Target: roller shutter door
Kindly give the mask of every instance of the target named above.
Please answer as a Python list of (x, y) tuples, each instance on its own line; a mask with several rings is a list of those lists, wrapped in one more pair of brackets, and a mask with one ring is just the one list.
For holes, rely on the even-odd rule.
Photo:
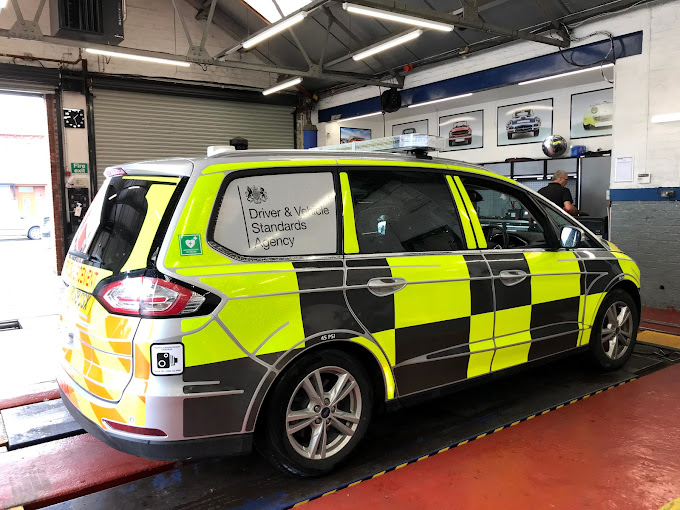
[(294, 120), (292, 107), (167, 95), (99, 89), (94, 92), (94, 124), (98, 188), (104, 180), (103, 173), (106, 167), (128, 162), (180, 156), (205, 156), (207, 147), (213, 145), (228, 145), (231, 138), (238, 136), (247, 138), (251, 149), (291, 149), (294, 145)]

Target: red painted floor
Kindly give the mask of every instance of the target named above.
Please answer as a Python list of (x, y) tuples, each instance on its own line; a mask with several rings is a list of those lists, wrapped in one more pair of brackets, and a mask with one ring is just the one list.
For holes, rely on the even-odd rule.
[(640, 379), (435, 456), (310, 502), (302, 507), (309, 510), (370, 508), (374, 510), (387, 509), (530, 509), (657, 509), (680, 495), (680, 365), (675, 365)]
[(8, 390), (4, 390), (0, 395), (0, 410), (41, 402), (48, 400), (52, 400), (60, 398), (59, 391), (55, 381), (42, 383), (26, 387), (19, 387)]
[(52, 504), (156, 473), (171, 468), (174, 463), (147, 460), (135, 457), (112, 449), (88, 434), (84, 434), (0, 454), (0, 508), (9, 508), (20, 505), (30, 508)]

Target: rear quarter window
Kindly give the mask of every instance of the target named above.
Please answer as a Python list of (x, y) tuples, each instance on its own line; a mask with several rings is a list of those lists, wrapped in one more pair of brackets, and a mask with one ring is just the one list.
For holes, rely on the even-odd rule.
[(229, 182), (218, 210), (211, 239), (220, 246), (239, 255), (258, 257), (280, 257), (336, 254), (338, 250), (336, 195), (333, 174), (329, 172), (260, 175), (237, 178)]

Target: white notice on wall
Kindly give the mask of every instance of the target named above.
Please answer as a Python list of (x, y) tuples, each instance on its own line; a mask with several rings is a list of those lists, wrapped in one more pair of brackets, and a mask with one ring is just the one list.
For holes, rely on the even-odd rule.
[(620, 157), (616, 159), (615, 171), (614, 182), (633, 182), (633, 157)]
[(214, 238), (216, 242), (242, 255), (271, 257), (301, 255), (330, 254), (336, 252), (337, 239), (336, 224), (335, 193), (332, 173), (319, 173), (263, 175), (236, 179), (229, 184), (215, 225)]

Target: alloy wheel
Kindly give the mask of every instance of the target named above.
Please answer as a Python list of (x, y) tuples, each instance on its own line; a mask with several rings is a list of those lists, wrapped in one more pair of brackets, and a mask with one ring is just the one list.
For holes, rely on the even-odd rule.
[(618, 300), (610, 306), (604, 316), (602, 325), (601, 336), (601, 342), (605, 355), (612, 360), (620, 359), (627, 351), (632, 341), (634, 329), (634, 322), (629, 306)]

